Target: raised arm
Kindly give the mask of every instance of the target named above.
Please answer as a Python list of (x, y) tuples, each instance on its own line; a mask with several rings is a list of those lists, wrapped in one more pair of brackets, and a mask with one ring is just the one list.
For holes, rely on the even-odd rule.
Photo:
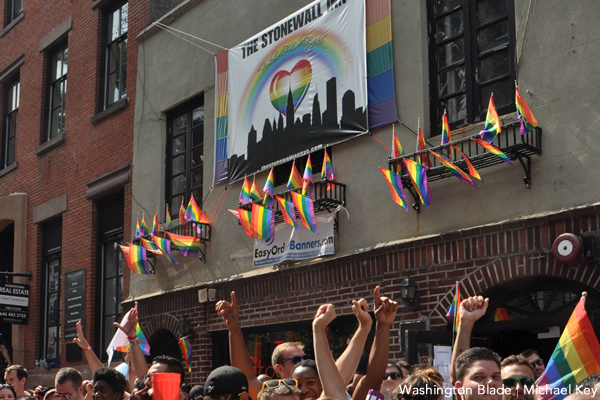
[(319, 376), (323, 390), (321, 397), (327, 397), (342, 400), (346, 399), (345, 383), (333, 359), (327, 337), (326, 330), (328, 324), (335, 319), (336, 315), (333, 305), (328, 304), (320, 306), (313, 321), (313, 342), (315, 353), (315, 359)]
[(356, 316), (359, 322), (359, 326), (347, 347), (335, 363), (337, 368), (339, 371), (346, 386), (350, 382), (356, 370), (370, 330), (372, 325), (372, 319), (368, 312), (368, 302), (362, 297), (359, 301), (353, 300), (352, 309)]
[(470, 348), (470, 343), (472, 331), (475, 322), (484, 315), (487, 310), (489, 299), (485, 299), (481, 296), (472, 296), (462, 301), (459, 307), (460, 322), (457, 330), (457, 334), (453, 348), (450, 370), (451, 383), (454, 385), (456, 381), (456, 376), (455, 365), (456, 359), (461, 353)]
[(138, 322), (138, 318), (137, 301), (134, 307), (129, 314), (127, 319), (124, 323), (124, 325), (114, 322), (113, 324), (124, 332), (127, 336), (131, 344), (131, 353), (133, 360), (133, 365), (137, 378), (141, 380), (144, 380), (148, 370), (148, 367), (143, 353), (137, 341), (136, 327)]
[(376, 286), (374, 293), (374, 302), (376, 322), (376, 330), (373, 345), (370, 352), (367, 373), (358, 383), (352, 397), (354, 399), (365, 399), (369, 389), (379, 390), (384, 376), (389, 356), (389, 345), (390, 329), (394, 321), (398, 307), (398, 303), (386, 297), (380, 297), (380, 287)]
[(7, 363), (7, 367), (12, 365), (12, 362), (9, 354), (5, 345), (1, 343), (0, 347), (0, 351), (5, 359)]
[(229, 332), (229, 341), (230, 359), (231, 365), (238, 368), (244, 372), (249, 384), (249, 394), (252, 399), (257, 399), (262, 387), (262, 383), (257, 378), (254, 371), (254, 367), (247, 349), (244, 342), (243, 336), (239, 322), (239, 316), (237, 302), (235, 292), (231, 292), (231, 303), (224, 300), (219, 301), (215, 307), (219, 315), (223, 317), (223, 321), (227, 325)]
[(89, 344), (84, 335), (82, 330), (81, 321), (76, 322), (77, 333), (77, 337), (73, 338), (73, 342), (83, 349), (86, 359), (90, 367), (92, 375), (99, 368), (103, 367), (102, 362), (98, 358)]

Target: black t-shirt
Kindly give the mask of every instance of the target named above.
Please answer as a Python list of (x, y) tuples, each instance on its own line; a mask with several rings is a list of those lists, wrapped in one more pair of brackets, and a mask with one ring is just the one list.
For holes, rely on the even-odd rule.
[(4, 339), (3, 338), (2, 334), (0, 332), (0, 345), (6, 345), (6, 343)]

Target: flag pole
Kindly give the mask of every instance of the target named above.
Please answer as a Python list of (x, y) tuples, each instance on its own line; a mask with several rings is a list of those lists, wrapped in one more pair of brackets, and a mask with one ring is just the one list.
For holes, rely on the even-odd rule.
[[(456, 331), (458, 330), (458, 326), (456, 326), (457, 318), (459, 310), (459, 304), (457, 304), (452, 328), (452, 344), (454, 347), (455, 339), (455, 329)], [(458, 281), (455, 281), (455, 298), (458, 288)]]

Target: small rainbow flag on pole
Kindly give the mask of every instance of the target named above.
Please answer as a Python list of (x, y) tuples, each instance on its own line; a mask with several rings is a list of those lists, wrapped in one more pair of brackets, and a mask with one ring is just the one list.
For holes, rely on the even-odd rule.
[(184, 200), (182, 196), (182, 198), (181, 203), (179, 211), (179, 224), (182, 224), (186, 222), (185, 215), (186, 214), (186, 210), (184, 206)]
[[(146, 250), (156, 254), (162, 254), (162, 251), (158, 248), (154, 242), (143, 238), (140, 238), (141, 242), (143, 246)], [(153, 235), (150, 236), (153, 237)]]
[[(417, 146), (416, 150), (417, 152), (426, 150), (426, 143), (424, 137), (424, 136), (420, 127), (420, 119), (419, 121), (418, 129), (417, 142)], [(431, 167), (431, 162), (429, 158), (429, 154), (427, 153), (419, 154), (420, 164), (429, 167)]]
[[(245, 234), (252, 237), (253, 235), (251, 227), (251, 211), (246, 210), (241, 208), (238, 208), (237, 213), (238, 218), (242, 227), (243, 227)], [(231, 212), (235, 214), (234, 210), (230, 210)]]
[(275, 235), (275, 211), (255, 203), (252, 205), (251, 220), (251, 230), (255, 239), (272, 239)]
[(523, 135), (528, 133), (534, 128), (538, 126), (538, 122), (521, 96), (518, 90), (518, 86), (515, 84), (515, 102), (517, 110), (518, 119), (521, 123), (520, 130), (520, 134)]
[(129, 247), (125, 246), (119, 245), (124, 254), (127, 261), (129, 267), (134, 273), (139, 274), (152, 274), (151, 270), (147, 262), (146, 249), (140, 246), (137, 246), (133, 244), (129, 244)]
[(158, 218), (158, 214), (156, 213), (153, 219), (152, 235), (158, 235), (159, 231), (159, 225)]
[[(394, 159), (405, 155), (403, 148), (395, 132), (395, 125), (393, 125), (393, 140), (392, 145), (391, 158)], [(407, 173), (406, 169), (402, 161), (396, 161), (396, 169), (397, 173), (402, 175)]]
[(273, 168), (271, 168), (271, 169), (264, 187), (263, 190), (264, 194), (263, 199), (263, 205), (266, 207), (272, 208), (274, 203), (274, 185)]
[(193, 195), (192, 195), (188, 204), (185, 215), (185, 219), (189, 221), (194, 221), (200, 223), (206, 224), (210, 224), (210, 220), (204, 215), (197, 204)]
[(172, 224), (171, 215), (170, 217), (169, 207), (167, 203), (166, 206), (166, 211), (165, 224), (164, 228), (167, 229), (171, 228)]
[(162, 238), (157, 236), (151, 236), (152, 240), (153, 240), (155, 245), (160, 249), (162, 253), (170, 262), (174, 264), (178, 264), (178, 261), (172, 256), (171, 249), (171, 241)]
[(179, 339), (179, 343), (182, 355), (183, 355), (184, 362), (186, 367), (187, 367), (188, 372), (192, 372), (191, 365), (191, 360), (192, 350), (191, 345), (187, 337), (183, 337)]
[(137, 220), (136, 227), (136, 231), (135, 236), (136, 238), (141, 236), (141, 224), (139, 218)]
[(485, 126), (483, 130), (479, 132), (481, 139), (490, 144), (495, 138), (497, 134), (501, 132), (501, 127), (500, 122), (493, 100), (493, 92), (490, 97), (487, 114), (486, 117)]
[(433, 204), (433, 202), (429, 188), (427, 178), (426, 172), (429, 168), (425, 166), (408, 159), (404, 159), (410, 178), (421, 200), (424, 205), (429, 205)]
[(295, 159), (293, 162), (291, 171), (287, 185), (287, 189), (291, 190), (303, 187), (302, 186), (302, 178), (296, 166), (295, 165)]
[[(138, 321), (136, 328), (136, 332), (137, 340), (138, 344), (144, 355), (150, 356), (150, 346), (145, 336), (142, 331)], [(129, 352), (130, 346), (128, 342), (127, 345), (123, 346), (116, 347), (113, 349), (122, 352)]]
[(263, 199), (263, 195), (257, 185), (255, 179), (253, 179), (253, 181), (250, 192), (250, 196), (249, 196), (251, 200), (261, 200)]
[(456, 288), (455, 295), (447, 313), (446, 318), (449, 322), (453, 324), (453, 330), (455, 334), (457, 331), (460, 320), (460, 316), (458, 311), (460, 306), (461, 301), (460, 294), (459, 284), (460, 283), (456, 282)]
[(247, 178), (248, 177), (246, 177), (240, 193), (239, 201), (241, 205), (247, 204), (250, 200), (250, 184)]
[(388, 184), (394, 202), (398, 204), (404, 208), (407, 213), (408, 211), (408, 207), (407, 198), (403, 188), (400, 175), (393, 172), (384, 168), (380, 167), (380, 170), (384, 176)]
[(488, 151), (493, 154), (499, 157), (513, 166), (512, 162), (506, 154), (501, 151), (495, 146), (491, 144), (485, 142), (479, 139), (473, 138), (474, 141), (483, 147)]
[(502, 307), (498, 307), (495, 309), (494, 318), (494, 322), (502, 321), (506, 321), (510, 320), (510, 317), (506, 309)]
[(291, 192), (293, 202), (299, 214), (303, 224), (306, 228), (317, 234), (318, 234), (318, 229), (314, 213), (313, 202), (311, 198), (300, 194), (295, 192)]
[[(335, 175), (331, 160), (328, 154), (327, 149), (325, 149), (324, 152), (324, 157), (322, 169), (321, 174), (321, 180), (327, 180), (332, 181), (335, 179)], [(333, 186), (330, 182), (326, 186), (326, 190), (330, 190)]]
[(476, 169), (475, 169), (466, 155), (460, 151), (456, 145), (452, 144), (451, 147), (460, 154), (467, 165), (469, 170), (469, 174), (470, 176), (479, 180), (483, 183), (483, 179), (480, 176)]
[(299, 229), (296, 223), (296, 218), (295, 209), (293, 203), (287, 201), (279, 196), (275, 196), (280, 206), (281, 211), (285, 222), (291, 225), (295, 228), (298, 233)]
[[(595, 374), (600, 373), (600, 345), (585, 309), (585, 300), (588, 293), (584, 292), (568, 322), (551, 357), (548, 361), (545, 371), (539, 380), (537, 385), (544, 400), (560, 400), (566, 397), (568, 393), (573, 393), (577, 384), (587, 377)], [(542, 391), (545, 387), (547, 390)]]
[(477, 188), (478, 187), (471, 179), (468, 175), (449, 160), (438, 154), (432, 151), (431, 150), (431, 154), (435, 157), (454, 175), (461, 181)]
[(145, 236), (149, 235), (149, 231), (147, 222), (145, 217), (145, 213), (144, 212), (140, 227), (140, 234), (141, 236)]
[(312, 196), (314, 191), (314, 183), (310, 153), (308, 158), (303, 177), (302, 195), (307, 196)]
[(182, 255), (189, 257), (197, 257), (200, 249), (200, 238), (190, 236), (186, 236), (174, 234), (169, 232), (166, 232), (169, 236), (174, 245), (175, 245)]
[[(442, 132), (441, 145), (451, 144), (452, 140), (451, 138), (451, 134), (448, 121), (446, 110), (444, 110), (444, 112), (442, 120)], [(454, 155), (452, 149), (449, 150), (450, 160), (454, 162)]]

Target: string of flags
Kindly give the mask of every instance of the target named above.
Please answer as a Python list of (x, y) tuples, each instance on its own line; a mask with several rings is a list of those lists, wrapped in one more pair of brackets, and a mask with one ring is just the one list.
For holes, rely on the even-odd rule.
[[(449, 145), (449, 158), (431, 151), (427, 151), (425, 140), (420, 127), (420, 119), (418, 125), (416, 152), (426, 151), (418, 156), (418, 162), (407, 159), (397, 160), (394, 168), (398, 173), (381, 168), (380, 169), (385, 178), (390, 190), (393, 201), (403, 207), (408, 213), (408, 207), (406, 197), (400, 176), (407, 173), (421, 201), (424, 205), (434, 204), (428, 185), (426, 172), (432, 165), (429, 157), (430, 153), (459, 180), (472, 186), (478, 188), (474, 178), (483, 183), (483, 180), (468, 158), (452, 141), (446, 110), (442, 118), (442, 126), (441, 145)], [(471, 138), (472, 141), (509, 164), (514, 165), (509, 157), (498, 148), (491, 143), (501, 131), (501, 123), (493, 99), (493, 92), (489, 102), (484, 129), (479, 132), (480, 138)], [(520, 123), (520, 131), (521, 135), (527, 134), (539, 124), (518, 91), (518, 87), (515, 81), (515, 101), (517, 112), (517, 118)], [(391, 158), (395, 159), (405, 155), (402, 147), (393, 128)], [(454, 164), (458, 157), (456, 153), (460, 155), (468, 167), (468, 174)]]

